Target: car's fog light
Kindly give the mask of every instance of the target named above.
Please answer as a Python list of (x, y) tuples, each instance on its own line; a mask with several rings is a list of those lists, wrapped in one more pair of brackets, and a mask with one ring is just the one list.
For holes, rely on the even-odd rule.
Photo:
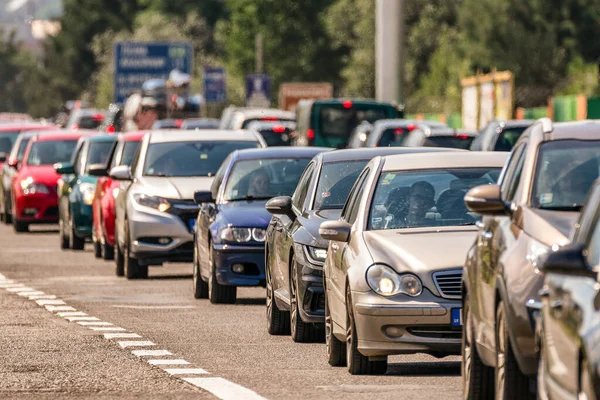
[(390, 326), (385, 329), (385, 334), (391, 337), (397, 338), (402, 336), (403, 335), (403, 331), (401, 328), (393, 326)]
[(233, 264), (232, 267), (233, 272), (239, 274), (243, 274), (245, 269), (243, 264)]
[(171, 241), (171, 239), (167, 237), (162, 237), (158, 239), (158, 243), (161, 245), (166, 245), (170, 243)]

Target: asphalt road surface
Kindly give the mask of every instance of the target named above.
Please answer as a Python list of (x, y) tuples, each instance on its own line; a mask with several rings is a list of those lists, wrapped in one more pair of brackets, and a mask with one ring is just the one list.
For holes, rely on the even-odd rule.
[(114, 276), (114, 263), (95, 259), (88, 244), (84, 252), (60, 251), (55, 227), (34, 227), (35, 233), (16, 235), (11, 228), (1, 225), (0, 231), (0, 398), (108, 398), (189, 399), (193, 398), (270, 399), (324, 398), (331, 399), (456, 399), (461, 398), (460, 357), (449, 357), (440, 360), (424, 355), (391, 357), (387, 374), (382, 376), (351, 376), (345, 368), (332, 368), (327, 363), (324, 344), (294, 344), (288, 336), (274, 337), (267, 334), (265, 319), (265, 295), (263, 287), (238, 289), (238, 302), (234, 305), (212, 305), (206, 300), (195, 300), (192, 295), (191, 265), (173, 264), (150, 269), (149, 280), (131, 281)]

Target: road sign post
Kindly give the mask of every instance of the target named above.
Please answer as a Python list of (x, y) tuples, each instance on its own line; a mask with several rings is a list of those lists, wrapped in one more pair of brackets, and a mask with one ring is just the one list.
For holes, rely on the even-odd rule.
[(246, 105), (249, 107), (262, 107), (266, 108), (270, 107), (271, 99), (271, 80), (268, 74), (253, 74), (246, 77)]

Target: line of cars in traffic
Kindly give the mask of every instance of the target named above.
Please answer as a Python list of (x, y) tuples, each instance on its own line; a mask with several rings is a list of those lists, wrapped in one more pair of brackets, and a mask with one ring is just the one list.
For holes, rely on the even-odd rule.
[[(194, 297), (217, 303), (235, 303), (238, 285), (266, 287), (266, 328), (273, 335), (290, 334), (294, 342), (325, 341), (328, 362), (333, 366), (346, 365), (352, 374), (385, 373), (389, 354), (427, 353), (437, 357), (462, 353), (465, 398), (531, 398), (537, 391), (541, 398), (596, 397), (598, 377), (596, 343), (598, 241), (596, 225), (600, 189), (591, 190), (600, 172), (600, 123), (592, 121), (553, 124), (550, 120), (493, 123), (478, 135), (465, 135), (481, 150), (512, 150), (508, 152), (469, 152), (461, 145), (443, 146), (448, 136), (454, 141), (456, 132), (422, 122), (388, 120), (375, 122), (361, 149), (333, 150), (336, 141), (324, 141), (357, 102), (332, 103), (309, 103), (307, 125), (286, 131), (293, 144), (303, 137), (330, 147), (267, 147), (269, 137), (254, 130), (162, 130), (106, 136), (89, 130), (36, 132), (26, 142), (12, 186), (16, 198), (41, 199), (54, 196), (61, 248), (82, 249), (86, 240), (93, 241), (95, 256), (115, 260), (116, 275), (132, 279), (148, 277), (148, 267), (173, 261), (192, 263)], [(33, 203), (17, 208), (9, 204), (16, 232), (47, 212)], [(377, 148), (379, 139), (394, 140), (413, 131), (430, 132), (429, 143), (414, 147), (391, 144)], [(247, 125), (288, 123), (266, 114), (264, 121), (248, 121)], [(36, 169), (54, 174), (46, 184), (37, 178)], [(254, 114), (237, 110), (237, 123)], [(50, 157), (42, 147), (57, 149)], [(29, 134), (22, 133), (17, 140), (25, 141)], [(20, 145), (11, 150), (16, 159)]]

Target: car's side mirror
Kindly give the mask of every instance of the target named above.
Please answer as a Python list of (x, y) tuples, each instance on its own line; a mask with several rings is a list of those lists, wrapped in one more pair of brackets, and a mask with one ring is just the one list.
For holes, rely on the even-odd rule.
[(61, 163), (57, 163), (53, 166), (56, 172), (61, 175), (66, 175), (73, 174), (75, 173), (74, 168), (72, 164), (68, 162), (63, 162)]
[(214, 201), (211, 191), (195, 191), (194, 194), (194, 201), (196, 204), (213, 203)]
[(539, 266), (540, 271), (547, 273), (553, 273), (589, 276), (595, 277), (597, 274), (588, 267), (585, 257), (585, 249), (583, 245), (572, 243), (550, 253), (549, 253)]
[(13, 158), (15, 159), (11, 159), (8, 161), (8, 165), (13, 168), (17, 169), (19, 163), (17, 158)]
[(271, 199), (266, 203), (265, 207), (268, 212), (274, 215), (285, 215), (294, 220), (296, 216), (292, 208), (292, 198), (288, 196), (279, 196)]
[(342, 242), (348, 242), (350, 238), (351, 226), (350, 224), (346, 222), (341, 220), (335, 221), (326, 221), (321, 224), (319, 229), (319, 233), (322, 238), (326, 240), (330, 240)]
[(507, 206), (501, 197), (500, 186), (494, 184), (492, 185), (483, 185), (475, 187), (468, 191), (464, 198), (465, 206), (471, 211), (481, 215), (487, 215), (489, 216), (507, 214)]
[(0, 153), (0, 162), (4, 163), (6, 161), (7, 157), (7, 153), (1, 152)]
[(132, 180), (130, 167), (126, 165), (121, 165), (123, 166), (117, 166), (111, 169), (109, 173), (109, 175), (112, 179), (120, 181), (127, 181)]
[(88, 169), (88, 174), (92, 176), (101, 177), (109, 176), (108, 175), (108, 171), (107, 167), (103, 164), (92, 164)]

